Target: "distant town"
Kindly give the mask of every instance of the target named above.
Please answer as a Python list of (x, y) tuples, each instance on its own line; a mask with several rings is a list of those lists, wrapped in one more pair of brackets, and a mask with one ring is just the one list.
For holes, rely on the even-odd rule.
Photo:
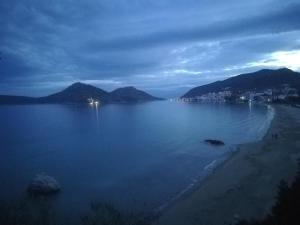
[(252, 90), (254, 91), (231, 91), (229, 86), (222, 91), (216, 92), (211, 92), (198, 96), (188, 98), (170, 99), (172, 100), (188, 102), (249, 102), (253, 101), (258, 102), (269, 102), (267, 103), (276, 102), (281, 103), (288, 102), (295, 102), (295, 103), (299, 101), (299, 94), (296, 88), (292, 88), (287, 84), (283, 84), (280, 88), (276, 88), (268, 89), (258, 91)]

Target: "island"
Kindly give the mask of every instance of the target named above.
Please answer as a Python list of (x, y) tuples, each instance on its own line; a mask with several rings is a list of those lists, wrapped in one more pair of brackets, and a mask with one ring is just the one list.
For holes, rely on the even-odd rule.
[(0, 95), (0, 104), (34, 104), (57, 103), (84, 103), (97, 102), (102, 104), (115, 103), (134, 103), (151, 101), (164, 100), (161, 98), (155, 97), (143, 91), (139, 90), (134, 87), (127, 87), (119, 88), (111, 92), (108, 92), (97, 87), (79, 82), (78, 82), (71, 85), (65, 89), (57, 93), (42, 97), (11, 96), (9, 95)]

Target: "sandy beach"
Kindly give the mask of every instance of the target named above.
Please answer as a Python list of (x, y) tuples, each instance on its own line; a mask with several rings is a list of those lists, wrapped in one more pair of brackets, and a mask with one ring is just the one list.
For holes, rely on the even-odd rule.
[[(238, 145), (239, 150), (232, 155), (226, 162), (221, 165), (201, 184), (197, 190), (182, 200), (176, 203), (164, 212), (158, 222), (161, 225), (217, 225), (234, 223), (241, 218), (245, 219), (260, 218), (267, 214), (274, 202), (277, 191), (277, 184), (283, 179), (290, 182), (297, 172), (297, 159), (300, 158), (300, 109), (279, 105), (275, 105), (275, 116), (265, 137), (260, 141), (253, 143)], [(278, 138), (274, 138), (274, 134), (278, 134)]]

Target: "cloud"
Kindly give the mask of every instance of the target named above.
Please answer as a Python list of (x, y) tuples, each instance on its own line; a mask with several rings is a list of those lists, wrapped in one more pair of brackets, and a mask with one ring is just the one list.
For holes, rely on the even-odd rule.
[(100, 49), (104, 51), (123, 50), (152, 47), (159, 45), (168, 45), (176, 43), (182, 43), (197, 41), (207, 41), (223, 39), (238, 38), (248, 35), (270, 33), (278, 33), (292, 31), (300, 29), (300, 4), (294, 4), (283, 9), (270, 12), (266, 14), (260, 15), (254, 18), (250, 18), (246, 17), (233, 20), (230, 19), (226, 21), (219, 21), (207, 24), (203, 26), (196, 26), (192, 28), (181, 27), (174, 29), (162, 30), (155, 32), (148, 32), (136, 35), (126, 35), (115, 38), (104, 40), (97, 40), (89, 42), (88, 45), (90, 48), (95, 50)]
[(27, 63), (25, 58), (19, 56), (14, 54), (7, 54), (3, 52), (1, 52), (0, 69), (0, 82), (5, 82), (12, 79), (14, 80), (18, 78), (23, 78), (30, 77), (31, 73), (35, 73), (37, 69), (33, 67), (29, 64)]
[(282, 51), (274, 52), (263, 57), (266, 58), (256, 62), (248, 63), (249, 67), (284, 67), (282, 66), (295, 70), (300, 70), (300, 66), (299, 62), (300, 56), (300, 50), (294, 50), (290, 51)]
[[(168, 92), (172, 95), (190, 87), (225, 78), (232, 75), (253, 70), (265, 66), (287, 66), (298, 70), (294, 55), (289, 53), (300, 49), (300, 5), (298, 0), (262, 0), (258, 1), (218, 0), (163, 0), (159, 1), (143, 0), (136, 1), (128, 0), (63, 0), (50, 0), (46, 5), (43, 1), (33, 0), (24, 1), (12, 0), (0, 2), (0, 52), (2, 52), (0, 63), (0, 93), (8, 93), (41, 95), (43, 87), (44, 93), (53, 92), (75, 81), (89, 82), (98, 86), (108, 89), (126, 85), (134, 85), (157, 93)], [(282, 55), (275, 55), (279, 52), (286, 52)]]

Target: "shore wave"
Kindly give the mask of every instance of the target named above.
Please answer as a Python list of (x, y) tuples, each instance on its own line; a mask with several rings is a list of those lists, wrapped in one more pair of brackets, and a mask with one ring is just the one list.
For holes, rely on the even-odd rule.
[(207, 170), (213, 170), (216, 166), (217, 160), (213, 160), (213, 161), (209, 163), (209, 164), (204, 167), (205, 172)]

